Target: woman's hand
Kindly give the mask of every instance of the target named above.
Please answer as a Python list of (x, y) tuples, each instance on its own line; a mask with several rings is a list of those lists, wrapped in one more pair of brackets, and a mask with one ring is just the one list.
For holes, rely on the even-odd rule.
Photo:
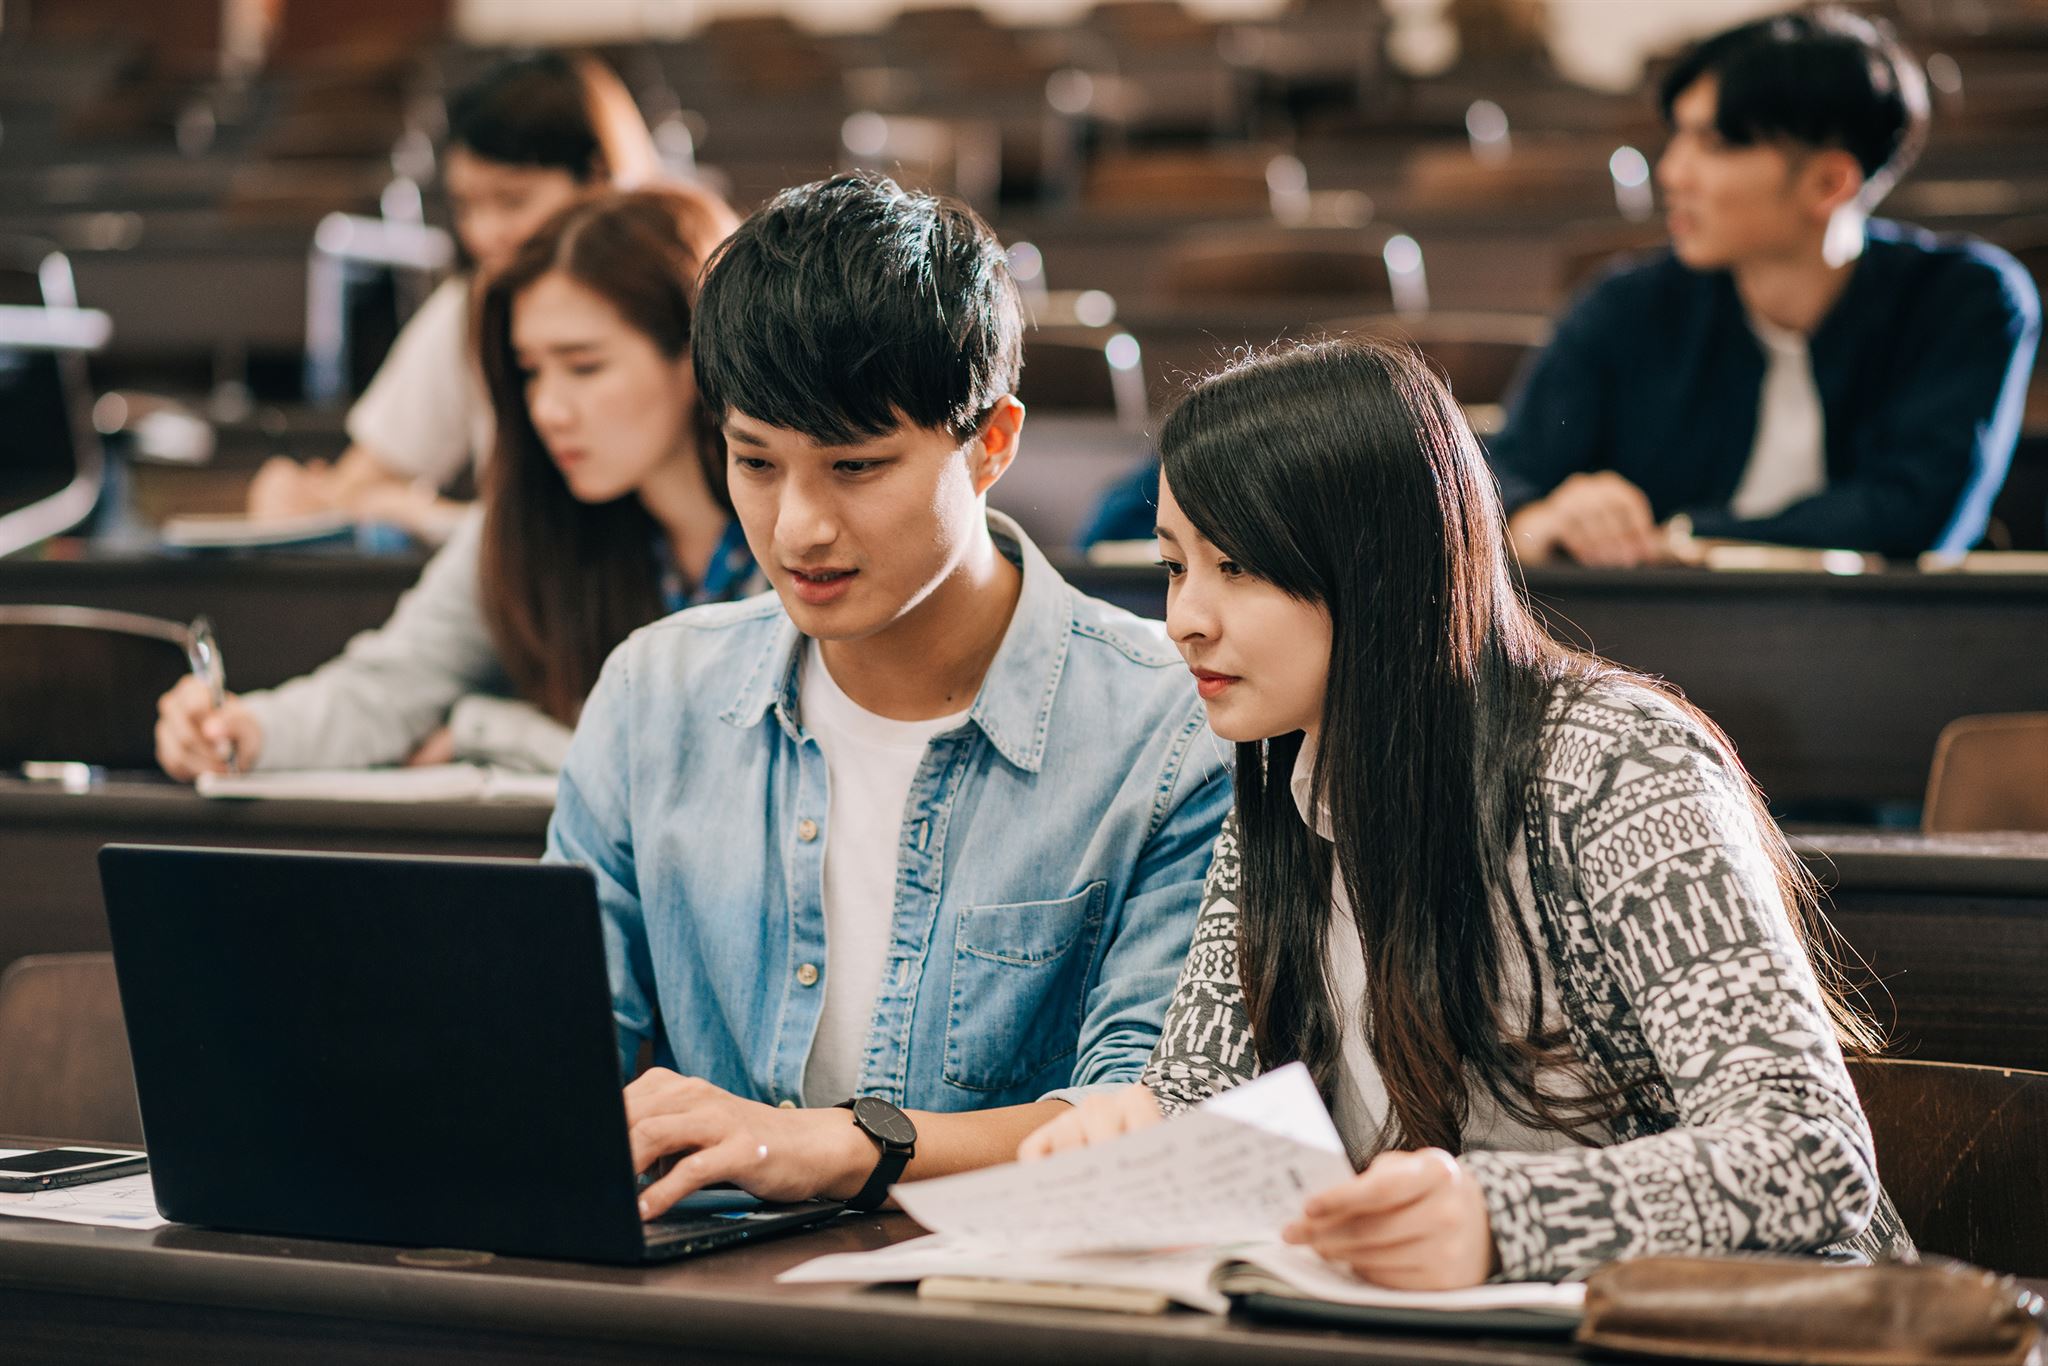
[(245, 771), (253, 766), (263, 744), (262, 725), (244, 703), (233, 694), (226, 694), (221, 708), (213, 708), (209, 686), (195, 676), (186, 676), (158, 700), (159, 716), (154, 735), (157, 760), (169, 777), (190, 782), (203, 772), (227, 772), (230, 753), (237, 769)]
[(451, 763), (456, 759), (456, 746), (451, 727), (444, 725), (428, 735), (408, 757), (405, 762), (407, 766), (433, 766)]
[(1449, 1290), (1480, 1285), (1492, 1275), (1498, 1262), (1486, 1204), (1475, 1180), (1450, 1154), (1439, 1149), (1380, 1153), (1357, 1177), (1308, 1199), (1301, 1217), (1282, 1231), (1286, 1242), (1307, 1245), (1328, 1260), (1373, 1283), (1401, 1290)]
[(1162, 1117), (1155, 1095), (1143, 1085), (1132, 1085), (1115, 1091), (1094, 1095), (1028, 1135), (1018, 1149), (1019, 1161), (1033, 1161), (1064, 1150), (1092, 1145), (1158, 1123)]
[(276, 455), (264, 462), (251, 482), (247, 494), (247, 512), (253, 518), (282, 518), (300, 516), (327, 511), (336, 506), (330, 468), (325, 461), (314, 460), (303, 463)]

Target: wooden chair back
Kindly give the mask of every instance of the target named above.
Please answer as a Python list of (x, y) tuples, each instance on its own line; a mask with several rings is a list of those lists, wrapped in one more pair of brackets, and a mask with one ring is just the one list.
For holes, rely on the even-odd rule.
[[(1200, 229), (1168, 243), (1156, 283), (1161, 298), (1180, 304), (1261, 299), (1326, 299), (1374, 310), (1391, 309), (1413, 315), (1428, 306), (1420, 253), (1411, 240), (1390, 229), (1335, 229), (1255, 226), (1235, 229)], [(1388, 247), (1397, 240), (1403, 245), (1393, 252)]]
[(1076, 325), (1033, 328), (1025, 334), (1024, 363), (1017, 394), (1033, 414), (1051, 412), (1108, 417), (1133, 430), (1143, 427), (1149, 412), (1140, 344), (1127, 333), (1113, 326), (1091, 327)]
[(2048, 1276), (2048, 1224), (2040, 1215), (2048, 1205), (2048, 1073), (1959, 1064), (1886, 1059), (1856, 1059), (1849, 1066), (1872, 1129), (1881, 1181), (1922, 1252), (1956, 1257), (2009, 1275)]
[(1660, 224), (1639, 224), (1607, 219), (1571, 224), (1557, 234), (1556, 288), (1560, 299), (1571, 299), (1590, 285), (1612, 265), (1627, 257), (1644, 255), (1664, 245), (1669, 237)]
[(120, 769), (155, 769), (154, 733), (156, 700), (189, 670), (186, 626), (134, 614), (65, 607), (0, 605), (0, 770), (35, 761), (78, 762)]
[(1446, 378), (1456, 399), (1463, 405), (1501, 405), (1523, 367), (1549, 340), (1552, 324), (1541, 314), (1466, 312), (1449, 312), (1410, 317), (1378, 313), (1337, 319), (1326, 325), (1332, 334), (1357, 333), (1413, 346)]
[(1952, 721), (1938, 736), (1923, 809), (1923, 830), (1932, 833), (1968, 833), (1992, 831), (2048, 832), (2048, 712), (1971, 716)]
[(97, 1143), (140, 1143), (142, 1136), (132, 1068), (112, 957), (102, 952), (29, 956), (15, 960), (0, 977), (0, 1114), (0, 1133)]
[(1275, 179), (1287, 183), (1285, 160), (1270, 151), (1254, 149), (1209, 149), (1108, 153), (1098, 156), (1088, 168), (1083, 187), (1083, 202), (1089, 209), (1105, 213), (1264, 217), (1274, 213)]

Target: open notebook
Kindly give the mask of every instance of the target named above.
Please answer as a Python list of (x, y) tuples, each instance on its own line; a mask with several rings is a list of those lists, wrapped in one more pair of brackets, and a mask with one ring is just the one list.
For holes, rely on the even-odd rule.
[(1583, 1286), (1540, 1283), (1490, 1285), (1457, 1292), (1403, 1292), (1375, 1286), (1278, 1237), (1307, 1196), (1350, 1179), (1353, 1169), (1307, 1070), (1294, 1063), (1155, 1126), (1048, 1159), (896, 1186), (895, 1199), (932, 1235), (878, 1250), (821, 1257), (784, 1273), (782, 1281), (877, 1284), (942, 1278), (956, 1289), (963, 1280), (986, 1283), (987, 1298), (1101, 1304), (1102, 1289), (1136, 1293), (1123, 1307), (1146, 1308), (1169, 1301), (1214, 1313), (1226, 1312), (1234, 1296), (1250, 1299), (1259, 1310), (1412, 1324), (1450, 1319), (1472, 1327), (1568, 1332), (1581, 1316)]

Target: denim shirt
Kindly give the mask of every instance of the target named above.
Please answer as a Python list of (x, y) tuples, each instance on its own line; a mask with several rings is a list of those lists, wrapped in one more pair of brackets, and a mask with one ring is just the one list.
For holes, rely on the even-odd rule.
[[(1226, 771), (1185, 667), (1161, 627), (1074, 591), (1012, 521), (988, 514), (997, 545), (1023, 572), (1016, 612), (965, 723), (931, 740), (912, 784), (900, 833), (889, 953), (861, 1066), (859, 1090), (910, 1108), (952, 1112), (1011, 1105), (1139, 1079), (1189, 947), (1211, 848), (1230, 798)], [(597, 876), (624, 1071), (651, 1037), (656, 1061), (755, 1101), (796, 1104), (822, 1007), (826, 955), (822, 876), (829, 827), (826, 759), (799, 716), (797, 670), (804, 641), (774, 595), (691, 609), (637, 631), (608, 660), (571, 745), (549, 834), (548, 859), (586, 864)]]

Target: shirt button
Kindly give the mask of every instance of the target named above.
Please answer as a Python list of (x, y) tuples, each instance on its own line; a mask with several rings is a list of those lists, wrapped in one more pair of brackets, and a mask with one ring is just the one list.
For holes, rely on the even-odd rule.
[(820, 973), (815, 964), (805, 963), (798, 967), (796, 974), (797, 981), (804, 987), (810, 987), (816, 985), (820, 978)]
[(810, 842), (815, 840), (819, 832), (819, 828), (816, 822), (808, 817), (800, 821), (797, 828), (799, 839), (804, 842)]
[(778, 1108), (785, 1109), (793, 1109), (798, 1108), (794, 1100), (785, 1098), (778, 1103)]

